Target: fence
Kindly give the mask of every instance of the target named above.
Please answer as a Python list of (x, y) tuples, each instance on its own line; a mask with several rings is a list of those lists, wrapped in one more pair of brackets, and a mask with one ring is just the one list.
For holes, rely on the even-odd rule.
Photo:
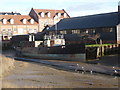
[(86, 48), (86, 58), (87, 60), (92, 59), (96, 59), (103, 56), (107, 55), (120, 54), (120, 44), (115, 44), (113, 45), (107, 45), (103, 46), (105, 45), (101, 46), (87, 47)]

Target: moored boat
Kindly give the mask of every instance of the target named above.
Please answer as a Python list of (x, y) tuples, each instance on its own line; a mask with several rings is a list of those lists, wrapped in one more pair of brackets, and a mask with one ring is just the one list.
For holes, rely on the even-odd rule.
[[(86, 60), (85, 51), (85, 45), (82, 40), (81, 38), (81, 41), (70, 41), (66, 40), (64, 35), (45, 35), (44, 38), (43, 42), (39, 43), (38, 47), (21, 47), (23, 48), (18, 50), (22, 53), (19, 54), (25, 57), (28, 57), (35, 58), (45, 59), (50, 60), (48, 59), (55, 60), (65, 60), (80, 61), (84, 61)], [(29, 37), (32, 38), (34, 37)], [(31, 43), (31, 38), (30, 41)]]

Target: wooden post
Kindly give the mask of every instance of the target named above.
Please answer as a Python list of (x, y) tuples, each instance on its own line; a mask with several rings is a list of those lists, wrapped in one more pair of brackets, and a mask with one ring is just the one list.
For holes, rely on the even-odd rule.
[(106, 55), (106, 46), (104, 46), (104, 55)]
[(104, 46), (102, 46), (102, 56), (104, 56)]

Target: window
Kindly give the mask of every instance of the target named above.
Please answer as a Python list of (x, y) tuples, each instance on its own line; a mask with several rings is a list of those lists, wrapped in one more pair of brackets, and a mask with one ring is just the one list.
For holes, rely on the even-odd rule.
[(58, 17), (62, 16), (61, 15), (61, 13), (58, 13)]
[(37, 33), (37, 29), (34, 29), (34, 33)]
[(105, 32), (112, 32), (113, 31), (112, 28), (102, 28), (102, 31)]
[(7, 20), (5, 19), (3, 19), (3, 24), (7, 24)]
[(60, 34), (67, 34), (67, 32), (65, 31), (60, 31)]
[(34, 19), (31, 19), (30, 22), (32, 24), (34, 24)]
[(7, 29), (2, 29), (2, 32), (5, 32), (6, 30)]
[(8, 35), (11, 36), (12, 36), (12, 30), (10, 29), (8, 29)]
[(6, 29), (2, 29), (2, 33), (3, 35), (7, 35)]
[(80, 34), (80, 30), (72, 30), (72, 34)]
[(25, 28), (22, 30), (25, 32), (27, 32), (27, 29)]
[(29, 33), (34, 33), (34, 30), (33, 29), (29, 29)]
[(10, 23), (13, 24), (14, 24), (14, 19), (10, 19)]
[(62, 14), (65, 16), (63, 17), (67, 17), (67, 14), (66, 13)]
[(50, 11), (49, 13), (48, 11), (47, 16), (50, 17), (51, 15)]
[(40, 15), (42, 17), (44, 17), (44, 12), (41, 12)]
[(8, 29), (8, 33), (12, 33), (12, 30), (10, 29)]
[(17, 32), (17, 30), (18, 29), (14, 28), (14, 32)]
[(26, 24), (27, 22), (27, 20), (25, 19), (23, 19), (23, 24)]
[(10, 31), (11, 33), (11, 29), (8, 29), (8, 33)]
[(95, 29), (86, 29), (86, 33), (92, 34), (95, 33)]

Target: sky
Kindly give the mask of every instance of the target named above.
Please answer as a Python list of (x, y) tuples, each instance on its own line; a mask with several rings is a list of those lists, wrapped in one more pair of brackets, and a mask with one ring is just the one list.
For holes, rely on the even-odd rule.
[(1, 0), (0, 7), (0, 12), (18, 12), (22, 14), (23, 15), (28, 15), (31, 9), (31, 8), (40, 9), (65, 9), (66, 12), (72, 17), (82, 16), (89, 15), (104, 13), (112, 12), (116, 12), (118, 9), (118, 3), (120, 0)]

